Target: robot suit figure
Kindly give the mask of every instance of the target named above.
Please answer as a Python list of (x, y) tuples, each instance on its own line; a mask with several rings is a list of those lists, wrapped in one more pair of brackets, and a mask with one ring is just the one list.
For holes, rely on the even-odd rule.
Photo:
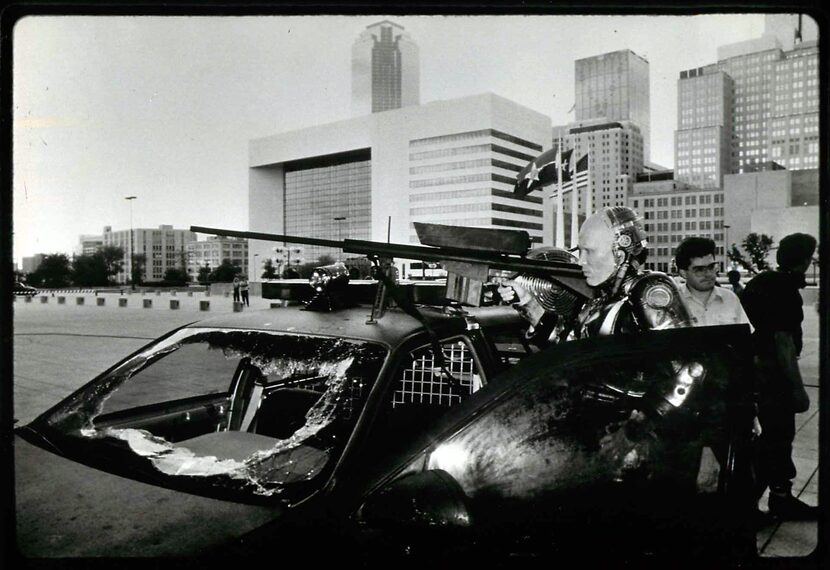
[[(531, 324), (529, 338), (538, 345), (575, 339), (693, 326), (674, 281), (663, 273), (640, 268), (645, 259), (647, 242), (642, 222), (634, 210), (626, 207), (607, 207), (590, 216), (581, 227), (579, 237), (579, 262), (588, 285), (593, 288), (594, 296), (580, 305), (569, 301), (572, 294), (560, 287), (554, 287), (560, 306), (572, 307), (570, 314), (553, 313), (550, 298), (545, 303), (538, 284), (520, 276), (505, 284), (512, 286), (520, 301), (514, 305)], [(682, 409), (689, 397), (705, 380), (705, 367), (700, 363), (675, 360), (670, 369), (655, 369), (654, 373), (627, 378), (611, 374), (608, 381), (595, 385), (583, 396), (625, 411), (626, 416), (605, 428), (608, 433), (600, 443), (601, 453), (620, 461), (619, 481), (633, 473), (646, 471), (648, 478), (660, 471), (673, 478), (682, 470), (694, 480), (700, 445), (693, 445), (697, 452), (684, 445), (683, 457), (672, 457), (671, 444), (654, 446), (665, 426), (677, 436), (679, 426), (688, 424)], [(697, 439), (698, 435), (689, 433), (690, 439)], [(562, 249), (555, 257), (562, 259)], [(658, 461), (668, 465), (654, 465)]]
[[(553, 283), (540, 284), (540, 279), (519, 275), (509, 282), (520, 300), (515, 306), (531, 323), (530, 338), (539, 343), (624, 333), (691, 326), (689, 314), (682, 302), (675, 282), (664, 273), (640, 270), (645, 259), (647, 242), (642, 223), (634, 211), (626, 207), (604, 208), (587, 219), (580, 230), (579, 243), (579, 261), (588, 285), (594, 289), (594, 297), (583, 304), (578, 312), (571, 309), (579, 308), (574, 295)], [(527, 257), (576, 262), (569, 252), (556, 248), (540, 248), (530, 252)]]

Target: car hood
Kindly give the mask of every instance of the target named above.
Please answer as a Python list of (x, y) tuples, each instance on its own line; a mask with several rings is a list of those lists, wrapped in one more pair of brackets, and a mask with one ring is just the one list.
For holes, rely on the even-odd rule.
[(44, 450), (16, 436), (14, 442), (17, 541), (20, 554), (25, 557), (121, 557), (194, 556), (234, 539), (283, 515), (284, 507), (239, 504), (190, 494), (163, 488), (100, 471)]

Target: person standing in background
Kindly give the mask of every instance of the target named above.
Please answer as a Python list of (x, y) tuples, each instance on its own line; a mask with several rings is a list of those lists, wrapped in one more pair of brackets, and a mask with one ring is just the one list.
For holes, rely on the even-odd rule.
[(806, 287), (805, 276), (817, 244), (816, 239), (808, 234), (795, 233), (781, 239), (776, 256), (778, 270), (765, 271), (754, 277), (745, 287), (741, 299), (744, 308), (755, 329), (754, 336), (755, 361), (759, 387), (759, 418), (762, 430), (756, 465), (757, 488), (756, 495), (759, 500), (768, 486), (770, 490), (768, 504), (770, 515), (783, 520), (814, 520), (817, 516), (817, 507), (807, 505), (792, 495), (792, 480), (797, 473), (792, 457), (792, 448), (795, 435), (795, 414), (807, 411), (810, 405), (809, 397), (804, 387), (797, 360), (802, 348), (803, 301), (799, 289)]
[(727, 277), (730, 285), (731, 285), (733, 293), (740, 296), (744, 288), (740, 281), (741, 275), (739, 271), (733, 269), (727, 272)]
[(243, 277), (239, 283), (239, 291), (241, 294), (241, 302), (246, 306), (250, 306), (249, 299), (249, 284), (247, 278)]
[(240, 281), (239, 277), (234, 277), (233, 282), (233, 302), (240, 302)]

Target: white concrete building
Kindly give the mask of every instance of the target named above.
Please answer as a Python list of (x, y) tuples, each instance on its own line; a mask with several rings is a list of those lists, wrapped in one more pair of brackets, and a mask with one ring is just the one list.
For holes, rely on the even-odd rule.
[[(368, 239), (385, 242), (418, 243), (412, 222), (418, 221), (491, 228), (525, 229), (536, 243), (551, 243), (551, 211), (541, 190), (519, 199), (512, 194), (516, 175), (526, 164), (550, 145), (551, 123), (549, 117), (490, 93), (398, 109), (252, 140), (249, 145), (249, 230), (332, 239)], [(262, 259), (272, 256), (274, 243), (251, 240), (249, 263), (255, 254)], [(336, 250), (307, 246), (303, 255), (308, 262), (324, 254), (337, 256)]]

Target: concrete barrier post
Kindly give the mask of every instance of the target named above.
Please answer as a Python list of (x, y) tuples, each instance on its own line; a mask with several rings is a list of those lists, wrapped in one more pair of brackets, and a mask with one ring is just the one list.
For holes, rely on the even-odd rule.
[(200, 311), (209, 311), (210, 307), (210, 301), (204, 300), (200, 300), (199, 305)]
[(236, 312), (241, 312), (243, 309), (243, 303), (234, 301), (236, 302), (233, 302), (233, 311)]
[(77, 297), (76, 300), (76, 304), (79, 305), (83, 305), (85, 300), (85, 298), (83, 297)]
[(152, 308), (152, 299), (144, 299), (143, 302), (143, 308)]
[(46, 295), (40, 297), (40, 299), (41, 303), (43, 304), (48, 302), (48, 296), (44, 296)]
[(179, 300), (171, 299), (170, 302), (170, 309), (174, 310), (178, 310), (179, 308)]
[(64, 296), (58, 296), (57, 299), (57, 303), (60, 304), (65, 304), (66, 300), (66, 297)]
[(100, 297), (96, 299), (98, 307), (99, 306), (104, 306), (105, 304), (106, 299), (102, 297)]
[(128, 305), (128, 300), (125, 298), (119, 298), (119, 307), (127, 307)]

